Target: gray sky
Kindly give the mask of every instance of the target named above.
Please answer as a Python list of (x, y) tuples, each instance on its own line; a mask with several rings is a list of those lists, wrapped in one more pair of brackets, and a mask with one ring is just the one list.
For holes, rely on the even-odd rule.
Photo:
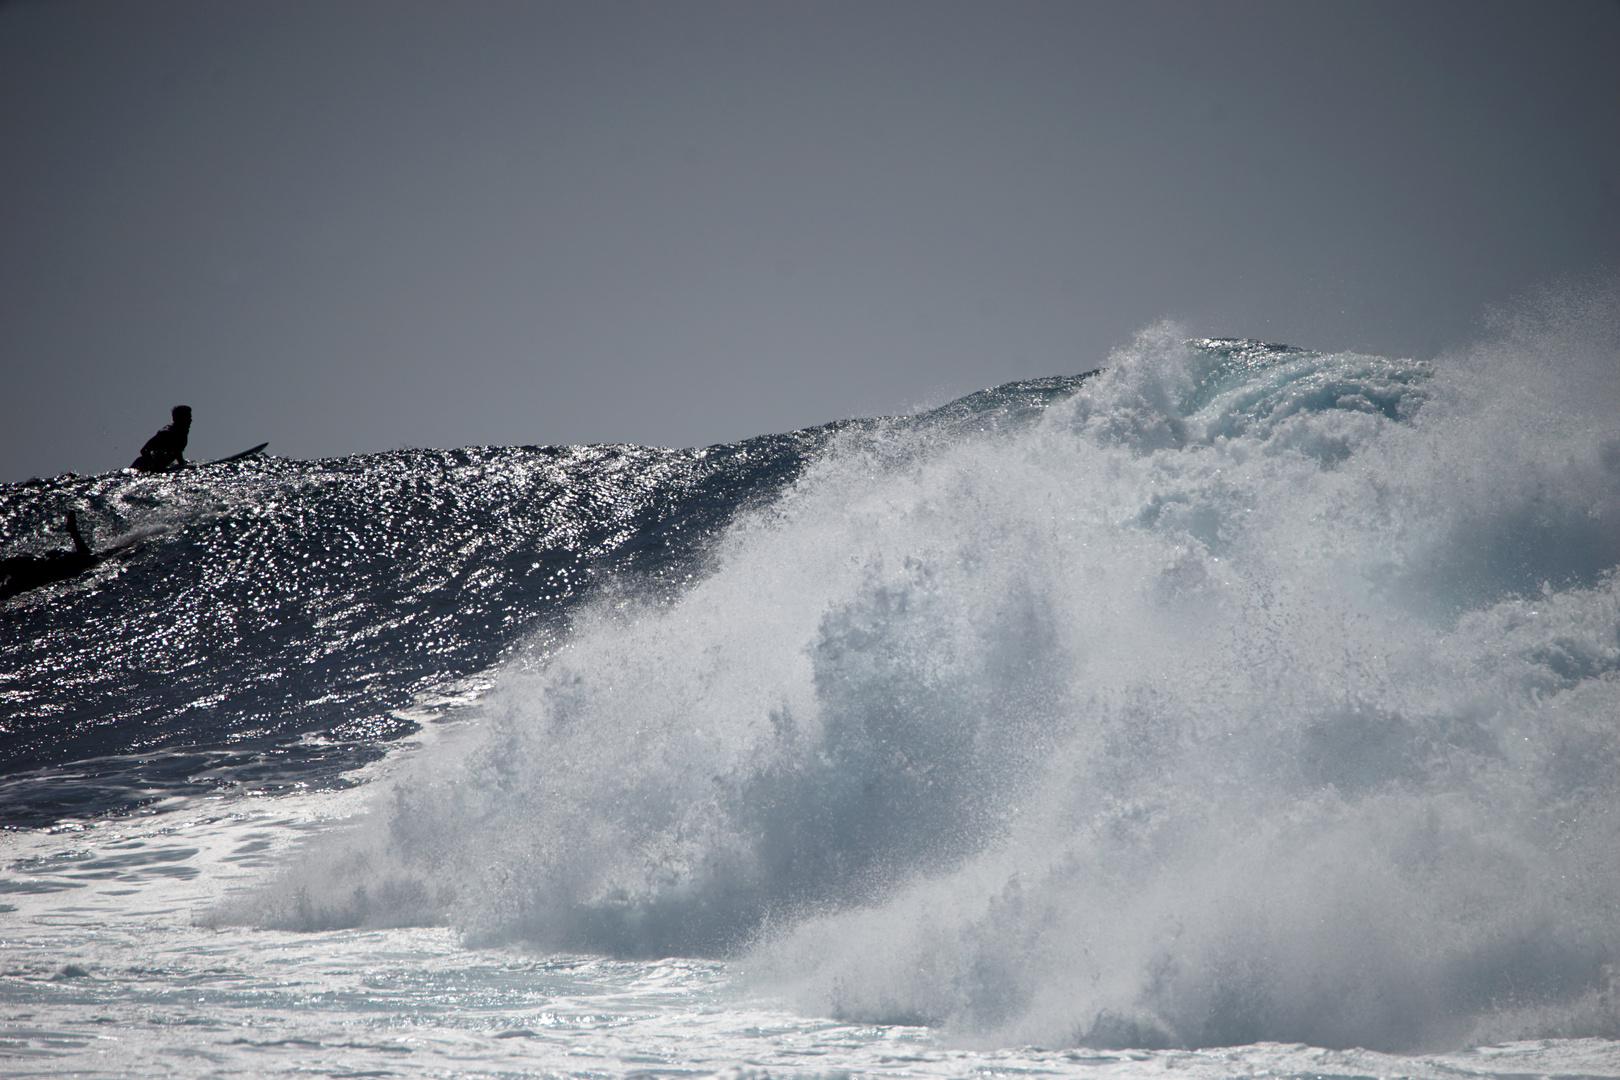
[(38, 0), (0, 6), (0, 481), (125, 466), (178, 402), (194, 406), (191, 454), (208, 459), (269, 439), (272, 453), (305, 458), (416, 446), (620, 441), (693, 446), (936, 402), (1008, 379), (1088, 370), (1147, 323), (1173, 316), (1191, 332), (1424, 357), (1475, 336), (1483, 310), (1559, 277), (1620, 269), (1620, 6), (1612, 2), (1311, 3), (715, 2), (440, 3), (309, 0)]

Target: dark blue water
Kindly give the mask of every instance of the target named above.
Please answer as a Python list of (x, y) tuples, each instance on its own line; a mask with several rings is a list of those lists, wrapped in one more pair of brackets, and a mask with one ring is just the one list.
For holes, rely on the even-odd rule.
[[(126, 471), (0, 487), (0, 554), (39, 553), (70, 546), (62, 522), (75, 510), (93, 548), (122, 550), (80, 577), (12, 597), (0, 610), (0, 827), (43, 823), (58, 815), (124, 811), (187, 789), (332, 785), (418, 725), (399, 711), (496, 664), (515, 643), (560, 630), (570, 605), (611, 580), (673, 592), (703, 573), (705, 546), (739, 510), (772, 499), (836, 434), (878, 426), (861, 420), (697, 450), (612, 446), (405, 450), (316, 462), (263, 456), (156, 476)], [(1005, 423), (1071, 391), (1078, 380), (1061, 378), (1009, 385), (898, 423), (943, 428)]]

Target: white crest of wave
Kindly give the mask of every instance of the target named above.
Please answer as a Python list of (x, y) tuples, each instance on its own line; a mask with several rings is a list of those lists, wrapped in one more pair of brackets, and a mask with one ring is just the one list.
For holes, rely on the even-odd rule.
[(930, 1022), (967, 1043), (1202, 1045), (1273, 1040), (1403, 1049), (1527, 1035), (1620, 1034), (1620, 473), (1620, 317), (1610, 288), (1564, 294), (1503, 325), (1497, 340), (1432, 363), (1186, 343), (1172, 326), (1151, 329), (1032, 425), (904, 426), (845, 439), (772, 506), (745, 515), (717, 545), (707, 576), (672, 600), (619, 595), (579, 613), (565, 645), (505, 674), (486, 728), (401, 781), (370, 823), (261, 896), (259, 918), (289, 926), (451, 920), (477, 942), (520, 940), (551, 950), (738, 956), (755, 986), (821, 1015)]

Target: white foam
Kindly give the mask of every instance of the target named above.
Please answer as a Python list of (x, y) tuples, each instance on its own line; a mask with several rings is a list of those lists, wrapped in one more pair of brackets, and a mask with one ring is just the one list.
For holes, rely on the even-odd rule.
[(711, 574), (672, 602), (621, 593), (582, 611), (558, 652), (506, 673), (491, 696), (486, 735), (424, 756), (371, 821), (261, 895), (256, 917), (277, 926), (382, 925), (449, 920), (473, 940), (630, 955), (744, 955), (758, 985), (819, 1016), (933, 1022), (952, 1038), (985, 1045), (1196, 1045), (1274, 1041), (1403, 1049), (1542, 1035), (1620, 1035), (1613, 965), (1620, 948), (1620, 596), (1620, 402), (1613, 295), (1543, 304), (1487, 344), (1430, 363), (1292, 352), (1232, 363), (1155, 327), (1034, 426), (987, 432), (898, 425), (845, 438), (776, 503), (737, 522), (714, 551)]

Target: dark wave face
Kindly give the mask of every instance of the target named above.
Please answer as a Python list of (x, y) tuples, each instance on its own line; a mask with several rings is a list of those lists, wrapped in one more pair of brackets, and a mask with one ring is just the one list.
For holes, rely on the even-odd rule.
[(381, 741), (415, 726), (395, 713), (425, 691), (487, 668), (518, 638), (552, 626), (571, 601), (616, 572), (678, 579), (705, 538), (749, 498), (766, 495), (796, 474), (807, 451), (826, 436), (814, 432), (698, 451), (631, 447), (515, 448), (403, 451), (312, 463), (261, 457), (156, 477), (121, 473), (0, 492), (0, 526), (16, 548), (45, 546), (71, 508), (102, 546), (136, 541), (79, 578), (14, 597), (0, 613), (6, 635), (0, 653), (5, 720), (0, 742), (7, 825), (69, 810), (91, 812), (129, 805), (189, 784), (327, 782), (381, 751)]
[[(641, 586), (675, 591), (701, 571), (705, 543), (741, 509), (776, 495), (847, 422), (698, 450), (615, 446), (410, 450), (312, 462), (260, 457), (155, 476), (130, 471), (0, 488), (0, 531), (6, 556), (67, 547), (64, 519), (75, 510), (93, 549), (118, 549), (85, 574), (13, 597), (0, 608), (0, 827), (48, 821), (58, 814), (125, 810), (179, 791), (246, 785), (261, 789), (344, 783), (342, 773), (380, 755), (387, 741), (465, 696), (453, 683), (485, 671), (518, 641), (556, 632), (569, 605), (607, 581), (634, 578)], [(993, 423), (1067, 393), (1075, 381), (1051, 378), (976, 395), (914, 423)]]

